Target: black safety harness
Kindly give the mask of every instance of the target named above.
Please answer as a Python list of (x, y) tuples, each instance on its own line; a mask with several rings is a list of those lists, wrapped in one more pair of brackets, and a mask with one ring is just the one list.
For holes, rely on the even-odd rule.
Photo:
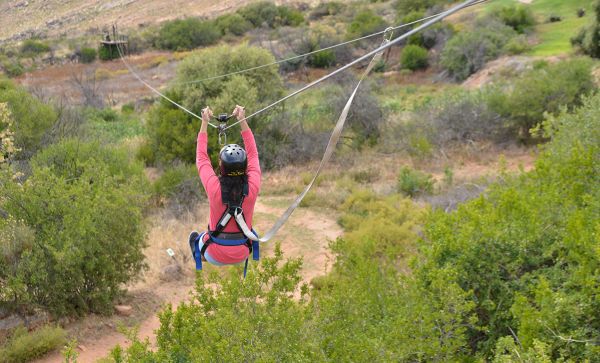
[[(251, 240), (245, 236), (239, 223), (235, 217), (237, 213), (243, 217), (243, 211), (242, 206), (244, 198), (248, 195), (248, 185), (247, 178), (244, 178), (242, 195), (239, 202), (225, 201), (226, 208), (227, 207), (216, 226), (215, 230), (210, 231), (210, 224), (207, 231), (202, 233), (194, 242), (194, 257), (197, 270), (202, 270), (202, 259), (208, 247), (212, 244), (217, 244), (223, 246), (239, 246), (244, 245), (248, 248), (253, 260), (259, 260), (259, 242)], [(234, 219), (240, 232), (222, 232), (232, 218)], [(244, 269), (244, 277), (246, 276), (248, 261), (246, 258)], [(205, 242), (204, 239), (205, 235), (209, 236)], [(199, 246), (201, 241), (204, 241), (202, 247)], [(258, 237), (256, 233), (252, 228), (252, 232)]]

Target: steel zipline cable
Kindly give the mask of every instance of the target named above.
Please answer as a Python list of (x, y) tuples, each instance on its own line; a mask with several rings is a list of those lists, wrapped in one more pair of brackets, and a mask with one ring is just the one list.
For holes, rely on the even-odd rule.
[[(412, 25), (443, 16), (442, 19), (446, 17), (446, 13), (454, 9), (442, 12), (407, 23), (385, 29), (387, 30), (378, 32), (327, 47), (303, 54), (273, 62), (225, 74), (208, 77), (203, 79), (176, 83), (174, 84), (193, 84), (223, 78), (234, 75), (240, 74), (287, 62), (321, 52), (369, 38), (379, 35), (385, 34), (386, 32), (401, 29)], [(200, 116), (178, 103), (162, 93), (143, 79), (128, 63), (125, 59), (121, 48), (117, 43), (117, 48), (121, 60), (130, 73), (140, 82), (154, 93), (194, 117), (201, 120)], [(378, 49), (375, 50), (335, 71), (331, 73), (274, 103), (246, 117), (248, 119), (257, 115), (292, 97), (321, 82), (335, 75), (357, 63), (377, 53)], [(413, 30), (394, 40), (388, 47), (395, 44), (426, 27), (422, 26)], [(473, 0), (466, 5), (461, 7), (461, 9), (481, 4), (490, 0)], [(223, 131), (239, 123), (239, 121), (229, 126), (224, 128)], [(215, 129), (220, 127), (209, 122), (209, 125)]]

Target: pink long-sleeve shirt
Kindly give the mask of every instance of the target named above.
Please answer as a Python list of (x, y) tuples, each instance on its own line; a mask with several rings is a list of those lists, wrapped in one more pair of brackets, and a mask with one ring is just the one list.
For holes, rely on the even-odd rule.
[[(207, 150), (208, 141), (207, 132), (199, 132), (197, 139), (196, 164), (201, 181), (205, 189), (208, 198), (210, 210), (209, 221), (210, 230), (215, 230), (216, 226), (226, 209), (221, 197), (221, 188), (218, 176), (215, 173), (209, 158)], [(241, 131), (243, 141), (247, 155), (247, 173), (249, 188), (248, 194), (244, 199), (242, 206), (244, 217), (249, 228), (252, 228), (253, 213), (261, 183), (261, 173), (257, 148), (253, 134), (251, 130)], [(223, 246), (215, 244), (208, 245), (207, 251), (213, 259), (219, 262), (227, 264), (236, 263), (243, 261), (248, 257), (249, 251), (247, 246)], [(233, 217), (222, 231), (227, 232), (231, 232), (235, 233), (240, 232)], [(209, 237), (205, 236), (205, 241)]]

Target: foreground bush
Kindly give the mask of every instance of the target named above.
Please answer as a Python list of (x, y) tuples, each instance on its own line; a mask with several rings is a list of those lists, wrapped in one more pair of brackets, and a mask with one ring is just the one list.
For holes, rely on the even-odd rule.
[(469, 346), (488, 360), (496, 355), (498, 361), (515, 356), (552, 357), (552, 361), (597, 361), (600, 349), (596, 343), (600, 338), (600, 306), (597, 299), (600, 288), (597, 283), (600, 256), (597, 252), (600, 215), (600, 159), (600, 95), (585, 100), (583, 107), (570, 114), (563, 112), (559, 117), (550, 119), (545, 126), (553, 140), (546, 146), (534, 170), (529, 174), (507, 180), (505, 185), (497, 185), (484, 197), (461, 206), (453, 213), (434, 212), (427, 224), (421, 249), (425, 256), (416, 272), (421, 284), (426, 286), (441, 275), (448, 276), (465, 291), (476, 306), (477, 320), (467, 323)]
[(0, 207), (8, 217), (0, 221), (0, 242), (3, 252), (0, 256), (0, 309), (26, 311), (37, 305), (59, 316), (70, 314), (92, 312), (108, 313), (112, 311), (112, 301), (121, 294), (122, 285), (136, 277), (145, 265), (142, 250), (145, 244), (145, 234), (142, 218), (144, 178), (141, 166), (131, 162), (125, 150), (103, 147), (99, 144), (70, 140), (54, 145), (36, 155), (31, 164), (31, 173), (23, 183), (17, 183), (7, 169), (1, 172), (0, 191), (3, 196)]
[[(237, 71), (242, 69), (274, 62), (273, 55), (264, 49), (242, 45), (232, 48), (227, 46), (207, 49), (193, 54), (182, 62), (177, 71), (177, 81), (182, 83), (168, 90), (167, 95), (199, 115), (205, 105), (210, 105), (216, 114), (230, 112), (236, 104), (244, 105), (249, 112), (268, 101), (276, 98), (282, 90), (282, 84), (276, 67), (268, 67), (244, 74), (198, 83), (185, 84), (185, 82)], [(195, 161), (195, 153), (197, 134), (200, 127), (200, 121), (168, 103), (161, 100), (150, 112), (147, 126), (149, 139), (144, 151), (145, 159), (165, 163), (169, 163), (176, 160), (192, 163)], [(210, 128), (209, 150), (214, 156), (218, 149), (216, 133)], [(239, 141), (239, 128), (234, 128), (228, 132), (229, 142)], [(258, 134), (264, 119), (262, 115), (252, 121), (253, 130)]]
[(0, 363), (25, 363), (41, 357), (47, 353), (63, 346), (66, 342), (66, 333), (62, 328), (58, 327), (45, 326), (30, 333), (24, 328), (17, 329), (3, 347), (0, 347)]
[[(461, 323), (469, 318), (473, 304), (464, 299), (465, 294), (457, 285), (440, 278), (435, 292), (427, 292), (400, 271), (407, 268), (407, 257), (414, 249), (416, 238), (416, 225), (424, 214), (409, 201), (397, 196), (382, 199), (367, 191), (353, 193), (344, 206), (343, 222), (350, 232), (331, 246), (337, 257), (332, 273), (315, 281), (311, 301), (305, 299), (306, 287), (298, 287), (300, 262), (295, 260), (283, 262), (280, 249), (276, 248), (274, 258), (266, 258), (257, 267), (253, 266), (246, 280), (242, 280), (239, 267), (223, 278), (198, 274), (197, 294), (192, 302), (179, 306), (175, 312), (168, 309), (161, 314), (161, 327), (158, 332), (158, 348), (152, 353), (149, 343), (138, 341), (126, 351), (118, 349), (112, 353), (115, 361), (183, 361), (196, 362), (217, 360), (236, 361), (457, 361), (464, 355), (465, 330)], [(201, 350), (188, 348), (201, 339), (207, 347)], [(300, 300), (293, 299), (294, 291)]]

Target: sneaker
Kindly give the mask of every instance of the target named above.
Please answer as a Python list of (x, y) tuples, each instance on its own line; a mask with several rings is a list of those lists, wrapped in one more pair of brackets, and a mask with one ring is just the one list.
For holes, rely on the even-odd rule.
[(193, 259), (194, 257), (195, 244), (199, 237), (200, 236), (198, 232), (196, 231), (192, 231), (189, 236), (189, 243), (191, 250), (192, 255)]

